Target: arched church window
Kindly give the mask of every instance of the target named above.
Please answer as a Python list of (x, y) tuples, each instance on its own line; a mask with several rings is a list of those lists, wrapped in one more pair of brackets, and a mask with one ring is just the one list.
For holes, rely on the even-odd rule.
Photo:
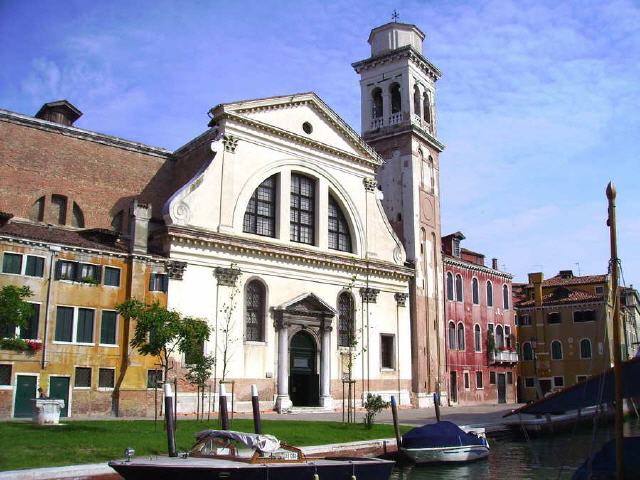
[(372, 92), (372, 118), (381, 118), (383, 115), (383, 105), (382, 90), (377, 86)]
[(430, 100), (428, 93), (425, 92), (423, 98), (423, 117), (425, 121), (429, 124), (431, 123), (432, 119), (431, 111)]
[(250, 341), (264, 341), (264, 327), (265, 321), (266, 291), (264, 286), (259, 280), (253, 280), (247, 283), (245, 301), (245, 340)]
[(300, 174), (292, 174), (291, 179), (290, 228), (290, 240), (296, 242), (308, 244), (314, 244), (315, 232), (315, 180)]
[(82, 210), (76, 202), (73, 202), (72, 213), (71, 226), (78, 228), (84, 228), (84, 216)]
[(338, 313), (339, 317), (338, 328), (338, 346), (349, 347), (354, 346), (355, 326), (354, 303), (352, 295), (346, 291), (340, 294), (338, 301)]
[(328, 245), (330, 249), (348, 252), (352, 252), (350, 233), (348, 223), (342, 210), (333, 197), (329, 194), (328, 211)]
[(389, 90), (391, 98), (391, 114), (397, 113), (401, 111), (401, 96), (400, 85), (395, 82), (390, 85)]
[(419, 87), (416, 85), (414, 85), (414, 93), (413, 97), (414, 107), (414, 114), (418, 116), (419, 117), (421, 117), (421, 103), (420, 99), (421, 99)]
[(272, 175), (260, 184), (253, 193), (249, 201), (244, 215), (243, 228), (243, 232), (271, 237), (275, 237), (275, 218), (276, 204), (275, 200), (276, 194), (276, 175)]
[(31, 208), (29, 218), (33, 221), (42, 222), (44, 218), (44, 212), (45, 198), (46, 197), (42, 196), (35, 201)]

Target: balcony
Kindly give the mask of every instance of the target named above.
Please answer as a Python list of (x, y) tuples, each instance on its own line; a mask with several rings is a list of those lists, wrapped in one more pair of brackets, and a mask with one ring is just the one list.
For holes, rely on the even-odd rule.
[(503, 350), (491, 352), (489, 354), (489, 364), (506, 363), (517, 363), (519, 360), (517, 352), (513, 351)]
[(371, 130), (374, 130), (382, 127), (384, 123), (384, 122), (383, 118), (379, 117), (380, 118), (374, 118), (371, 122)]

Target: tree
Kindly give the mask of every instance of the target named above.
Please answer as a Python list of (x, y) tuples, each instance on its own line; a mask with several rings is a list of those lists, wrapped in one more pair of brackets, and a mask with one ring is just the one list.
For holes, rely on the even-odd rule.
[(16, 328), (21, 327), (26, 328), (33, 313), (33, 306), (24, 300), (32, 296), (32, 290), (27, 286), (19, 287), (12, 285), (8, 285), (0, 288), (0, 348), (7, 350), (22, 351), (33, 353), (41, 348), (42, 344), (36, 340), (25, 340), (16, 337)]
[[(32, 296), (32, 290), (27, 286), (19, 287), (12, 285), (8, 285), (0, 288), (0, 331), (9, 333), (11, 337), (15, 336), (15, 327), (27, 327), (27, 322), (32, 314), (32, 306), (24, 300)], [(13, 327), (13, 335), (10, 334)]]
[[(220, 345), (216, 345), (216, 349), (219, 349), (222, 356), (222, 370), (221, 381), (224, 381), (228, 373), (229, 363), (233, 354), (232, 347), (238, 340), (234, 333), (235, 326), (234, 313), (237, 303), (237, 296), (239, 292), (239, 288), (235, 285), (231, 291), (228, 302), (224, 304), (222, 309), (223, 317), (221, 324), (218, 329), (222, 337), (222, 341)], [(217, 356), (214, 364), (217, 364)]]
[(191, 353), (190, 363), (187, 366), (188, 371), (185, 377), (192, 385), (196, 385), (198, 390), (198, 397), (200, 400), (200, 407), (196, 416), (200, 416), (200, 409), (202, 412), (202, 418), (204, 418), (204, 399), (206, 383), (212, 374), (214, 362), (214, 357), (210, 355), (204, 355), (202, 351), (199, 349), (197, 353)]
[(169, 371), (172, 367), (168, 361), (176, 350), (187, 351), (195, 345), (203, 343), (210, 335), (210, 328), (205, 320), (192, 317), (184, 317), (177, 311), (169, 310), (155, 302), (151, 304), (147, 304), (134, 299), (130, 299), (116, 306), (118, 313), (127, 319), (136, 319), (136, 324), (134, 334), (130, 342), (131, 347), (137, 348), (142, 355), (158, 356), (165, 382)]

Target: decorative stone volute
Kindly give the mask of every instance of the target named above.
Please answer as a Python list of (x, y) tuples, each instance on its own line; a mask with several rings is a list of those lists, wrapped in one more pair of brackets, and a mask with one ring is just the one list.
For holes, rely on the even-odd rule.
[(225, 151), (232, 153), (235, 153), (235, 151), (237, 147), (239, 139), (237, 137), (230, 135), (224, 135), (222, 141), (224, 145)]
[(395, 293), (394, 297), (396, 301), (398, 306), (402, 306), (402, 307), (406, 306), (406, 302), (408, 295), (407, 293), (401, 293), (397, 292), (399, 293)]
[(165, 268), (168, 275), (170, 279), (177, 280), (182, 280), (184, 272), (187, 266), (187, 263), (182, 261), (170, 260), (165, 264)]
[(366, 191), (373, 192), (375, 191), (377, 186), (377, 182), (375, 178), (369, 177), (367, 177), (363, 179), (363, 183)]
[(214, 273), (219, 285), (226, 286), (235, 286), (238, 278), (241, 272), (239, 268), (232, 266), (230, 268), (220, 267), (216, 267)]
[(360, 294), (364, 303), (376, 303), (377, 301), (377, 297), (379, 293), (379, 289), (369, 288), (360, 288)]

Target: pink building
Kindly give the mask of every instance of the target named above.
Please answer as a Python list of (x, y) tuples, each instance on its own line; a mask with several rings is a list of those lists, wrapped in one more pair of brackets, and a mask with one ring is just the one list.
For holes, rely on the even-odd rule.
[(518, 357), (516, 345), (514, 314), (512, 298), (512, 275), (498, 270), (497, 259), (493, 259), (491, 268), (485, 266), (485, 256), (460, 247), (460, 242), (465, 238), (461, 231), (442, 237), (445, 295), (445, 308), (448, 384), (450, 404), (468, 405), (486, 403), (511, 403), (516, 401), (517, 381), (516, 377)]

